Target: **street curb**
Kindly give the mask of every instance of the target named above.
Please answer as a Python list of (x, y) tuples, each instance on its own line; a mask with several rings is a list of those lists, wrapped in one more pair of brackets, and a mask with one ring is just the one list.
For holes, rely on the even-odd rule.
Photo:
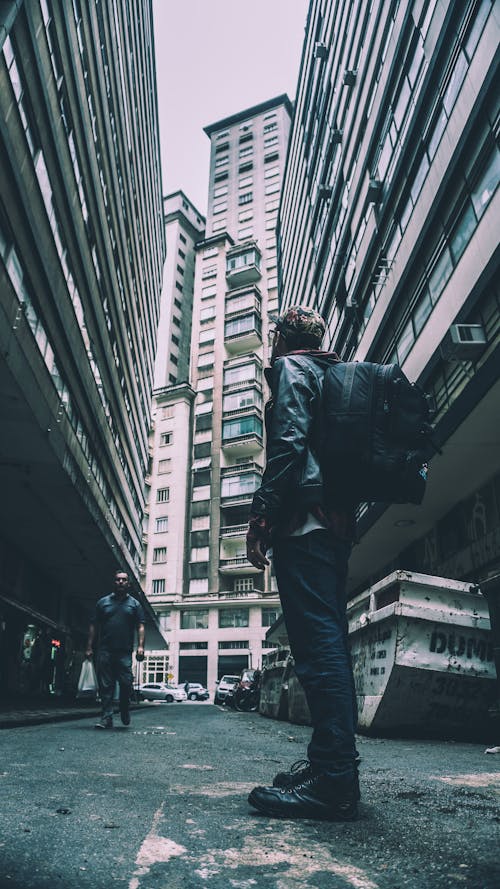
[[(79, 710), (57, 711), (52, 713), (48, 712), (42, 713), (38, 712), (31, 714), (28, 711), (17, 717), (5, 718), (0, 717), (0, 730), (22, 727), (28, 727), (32, 725), (39, 725), (49, 723), (75, 720), (95, 717), (101, 715), (101, 708), (98, 707), (86, 710)], [(130, 707), (131, 712), (140, 708), (136, 705)], [(120, 713), (117, 709), (116, 714)]]

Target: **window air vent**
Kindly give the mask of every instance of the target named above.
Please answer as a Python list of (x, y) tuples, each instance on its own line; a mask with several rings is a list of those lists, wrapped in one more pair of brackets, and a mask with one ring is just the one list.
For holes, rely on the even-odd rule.
[(482, 324), (472, 324), (458, 323), (451, 326), (441, 346), (441, 353), (444, 358), (450, 360), (477, 360), (482, 354), (487, 346), (487, 342), (484, 330)]
[(325, 43), (317, 42), (314, 47), (314, 58), (323, 60), (328, 57), (328, 48)]
[(380, 203), (382, 199), (382, 184), (380, 180), (371, 178), (369, 181), (367, 199), (367, 203)]
[(344, 71), (343, 80), (343, 84), (350, 87), (354, 86), (356, 81), (357, 74), (357, 70), (349, 69)]

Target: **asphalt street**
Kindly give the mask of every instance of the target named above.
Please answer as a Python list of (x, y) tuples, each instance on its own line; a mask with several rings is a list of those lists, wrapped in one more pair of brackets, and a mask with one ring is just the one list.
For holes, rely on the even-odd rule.
[(117, 727), (111, 732), (96, 732), (93, 719), (2, 730), (0, 734), (0, 886), (4, 889), (109, 889), (114, 886), (129, 889), (317, 889), (443, 889), (500, 889), (500, 756), (484, 755), (484, 745), (431, 741), (359, 739), (363, 798), (358, 822), (345, 824), (308, 821), (275, 821), (252, 812), (245, 798), (254, 784), (269, 783), (275, 773), (303, 756), (310, 729), (204, 704), (141, 704), (129, 728)]

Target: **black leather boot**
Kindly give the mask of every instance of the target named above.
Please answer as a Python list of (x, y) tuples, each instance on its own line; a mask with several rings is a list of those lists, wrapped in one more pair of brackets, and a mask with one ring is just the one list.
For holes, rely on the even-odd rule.
[[(273, 780), (273, 787), (283, 788), (287, 789), (301, 783), (308, 777), (313, 774), (313, 767), (308, 759), (303, 759), (293, 763), (289, 771), (277, 773)], [(357, 798), (359, 802), (361, 797), (359, 787), (359, 767), (361, 760), (358, 752), (354, 763), (356, 771)]]
[(261, 813), (270, 817), (285, 818), (306, 818), (337, 821), (351, 821), (357, 818), (357, 804), (359, 789), (356, 777), (334, 778), (323, 773), (316, 774), (308, 773), (301, 782), (287, 788), (274, 787), (257, 787), (252, 790), (247, 801)]

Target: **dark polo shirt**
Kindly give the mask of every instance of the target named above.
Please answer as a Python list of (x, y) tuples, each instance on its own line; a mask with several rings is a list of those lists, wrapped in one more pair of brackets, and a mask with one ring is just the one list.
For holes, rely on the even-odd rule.
[(109, 651), (131, 652), (134, 645), (134, 633), (139, 624), (145, 622), (144, 612), (140, 603), (133, 597), (128, 594), (122, 601), (113, 593), (98, 600), (92, 621), (99, 629), (100, 639), (100, 648)]

